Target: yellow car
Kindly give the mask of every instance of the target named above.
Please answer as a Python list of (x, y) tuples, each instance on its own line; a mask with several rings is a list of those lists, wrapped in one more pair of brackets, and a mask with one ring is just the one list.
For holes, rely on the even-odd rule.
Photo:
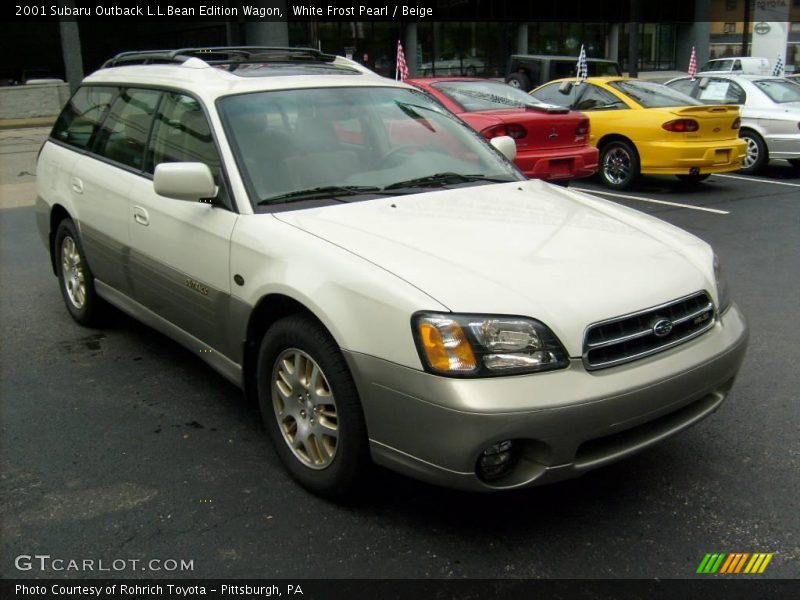
[(600, 175), (605, 184), (614, 189), (625, 189), (641, 174), (674, 175), (686, 182), (697, 183), (712, 174), (739, 170), (746, 153), (746, 142), (739, 138), (740, 107), (731, 105), (705, 105), (688, 96), (657, 83), (622, 77), (591, 77), (580, 83), (573, 78), (553, 81), (529, 92), (541, 101), (585, 112), (591, 123), (590, 142), (600, 150)]

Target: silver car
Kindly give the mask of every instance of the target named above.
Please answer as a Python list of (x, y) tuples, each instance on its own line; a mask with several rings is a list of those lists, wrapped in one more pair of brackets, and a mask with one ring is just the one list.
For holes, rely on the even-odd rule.
[(768, 163), (769, 159), (786, 159), (794, 166), (800, 166), (800, 87), (785, 78), (753, 75), (699, 74), (694, 81), (687, 77), (677, 78), (665, 84), (708, 104), (736, 104), (742, 107), (740, 136), (747, 141), (747, 153), (742, 171), (749, 174), (756, 172)]

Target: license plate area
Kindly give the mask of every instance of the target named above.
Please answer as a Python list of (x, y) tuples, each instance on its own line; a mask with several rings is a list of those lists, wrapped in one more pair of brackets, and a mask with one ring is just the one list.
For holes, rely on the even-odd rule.
[(726, 164), (730, 162), (730, 153), (731, 153), (730, 149), (725, 149), (723, 150), (716, 150), (714, 158), (714, 164)]
[(550, 171), (551, 177), (568, 177), (572, 175), (573, 169), (573, 159), (559, 159), (550, 161)]

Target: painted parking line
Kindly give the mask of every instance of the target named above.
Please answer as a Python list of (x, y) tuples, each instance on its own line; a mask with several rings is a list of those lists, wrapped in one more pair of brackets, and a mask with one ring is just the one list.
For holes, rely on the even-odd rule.
[(733, 175), (721, 174), (715, 174), (712, 176), (717, 177), (728, 178), (747, 181), (751, 182), (766, 183), (794, 187), (800, 187), (800, 184), (757, 178)]
[(617, 193), (581, 188), (572, 185), (570, 189), (583, 192), (589, 194), (597, 194), (620, 198), (676, 207), (700, 211), (723, 215), (727, 215), (731, 212), (718, 209), (709, 208), (686, 204), (660, 200)]

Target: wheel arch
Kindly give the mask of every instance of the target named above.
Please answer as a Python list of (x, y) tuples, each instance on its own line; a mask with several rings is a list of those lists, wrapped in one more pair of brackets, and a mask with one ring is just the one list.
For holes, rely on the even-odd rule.
[(750, 133), (754, 134), (759, 137), (769, 153), (769, 148), (766, 141), (765, 132), (760, 130), (756, 127), (749, 125), (740, 126), (739, 137), (742, 137), (742, 133)]
[(612, 134), (607, 134), (598, 140), (597, 146), (598, 150), (602, 151), (603, 147), (612, 142), (616, 141), (620, 141), (625, 142), (631, 145), (636, 152), (638, 157), (640, 154), (636, 145), (630, 138), (621, 134), (615, 133), (610, 133)]
[(57, 274), (55, 244), (55, 240), (56, 232), (61, 222), (66, 219), (73, 220), (72, 217), (66, 209), (60, 204), (55, 204), (51, 207), (49, 222), (50, 222), (48, 238), (48, 246), (52, 269), (55, 276)]
[(305, 304), (297, 299), (285, 294), (274, 292), (261, 297), (251, 312), (247, 324), (243, 349), (242, 360), (244, 390), (247, 397), (257, 403), (256, 384), (256, 367), (260, 343), (265, 333), (274, 323), (283, 318), (294, 315), (300, 315), (313, 321), (325, 330), (341, 348), (341, 344), (329, 327)]

